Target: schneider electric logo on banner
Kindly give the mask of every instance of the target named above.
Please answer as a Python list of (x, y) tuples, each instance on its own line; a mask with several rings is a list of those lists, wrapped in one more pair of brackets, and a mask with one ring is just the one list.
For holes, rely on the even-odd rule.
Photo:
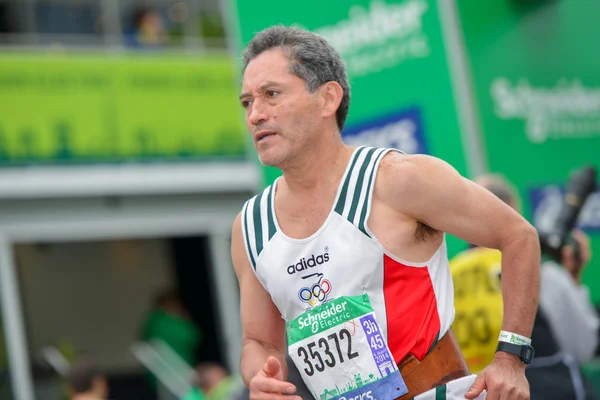
[(350, 76), (362, 76), (398, 65), (407, 60), (427, 57), (430, 53), (430, 49), (427, 35), (423, 32), (422, 21), (423, 16), (429, 7), (426, 0), (411, 0), (393, 3), (379, 0), (373, 0), (368, 8), (358, 5), (350, 6), (348, 18), (340, 21), (334, 25), (324, 26), (314, 31), (326, 38), (341, 54), (345, 61)]
[[(560, 211), (564, 195), (564, 188), (557, 185), (554, 185), (530, 190), (530, 197), (533, 209), (533, 224), (540, 232), (546, 232), (551, 230)], [(577, 226), (582, 229), (596, 233), (600, 233), (600, 189), (588, 198), (583, 209), (582, 209), (577, 222)]]
[(495, 114), (502, 119), (523, 119), (526, 123), (525, 132), (530, 141), (534, 143), (542, 143), (550, 139), (588, 138), (594, 136), (600, 136), (600, 87), (586, 87), (577, 79), (562, 79), (552, 87), (536, 87), (531, 85), (527, 79), (521, 79), (515, 85), (508, 79), (500, 77), (494, 80), (491, 85), (491, 94), (495, 104)]
[(349, 145), (363, 145), (375, 147), (390, 147), (398, 149), (410, 154), (414, 154), (418, 153), (422, 154), (427, 152), (422, 130), (422, 126), (419, 109), (415, 108), (402, 111), (365, 121), (359, 124), (350, 126), (342, 131), (342, 137), (345, 143)]

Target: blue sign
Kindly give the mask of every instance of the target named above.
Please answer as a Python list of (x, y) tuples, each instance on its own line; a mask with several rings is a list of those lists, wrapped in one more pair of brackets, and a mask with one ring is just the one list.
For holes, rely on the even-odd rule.
[(351, 145), (363, 145), (375, 147), (389, 147), (401, 150), (408, 154), (426, 154), (427, 150), (424, 139), (420, 111), (418, 108), (414, 107), (383, 116), (354, 125), (347, 127), (342, 133), (342, 137), (345, 143)]

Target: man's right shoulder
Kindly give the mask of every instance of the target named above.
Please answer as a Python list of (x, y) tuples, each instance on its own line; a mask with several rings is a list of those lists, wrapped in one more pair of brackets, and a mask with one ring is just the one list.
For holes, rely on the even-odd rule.
[(266, 200), (271, 200), (270, 197), (275, 195), (272, 191), (273, 185), (269, 185), (257, 193), (246, 201), (238, 214), (234, 223), (240, 223), (239, 221), (242, 217), (246, 217), (247, 214), (251, 215), (258, 212), (260, 208), (260, 204)]
[(270, 185), (245, 201), (242, 207), (233, 220), (232, 229), (232, 235), (238, 235), (243, 238), (244, 233), (251, 234), (246, 230), (248, 229), (247, 225), (253, 223), (257, 213), (260, 214), (260, 206), (263, 196), (268, 196), (272, 186)]
[(248, 198), (242, 207), (241, 212), (243, 212), (245, 208), (256, 200), (258, 199), (262, 199), (263, 196), (269, 196), (270, 193), (273, 186), (274, 185), (269, 185), (267, 186), (261, 190), (255, 193), (252, 197)]
[(241, 225), (241, 220), (244, 215), (248, 210), (248, 208), (256, 199), (259, 196), (264, 192), (264, 190), (247, 199), (244, 203), (241, 208), (238, 212), (235, 219), (234, 220), (233, 224), (234, 228), (237, 225)]

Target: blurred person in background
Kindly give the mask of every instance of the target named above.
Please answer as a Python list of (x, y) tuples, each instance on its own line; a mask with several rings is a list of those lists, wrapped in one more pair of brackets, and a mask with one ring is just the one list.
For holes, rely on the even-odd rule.
[[(192, 367), (196, 364), (196, 352), (201, 340), (201, 332), (188, 313), (183, 304), (177, 291), (169, 289), (158, 295), (153, 307), (150, 311), (143, 324), (142, 328), (141, 339), (146, 342), (150, 343), (157, 340), (164, 342), (170, 349), (186, 363)], [(156, 378), (150, 373), (149, 378), (154, 387), (156, 384)]]
[[(589, 238), (581, 231), (575, 230), (572, 236), (580, 251), (580, 256), (576, 257), (573, 245), (563, 247), (561, 265), (552, 260), (543, 260), (541, 267), (540, 300), (532, 335), (532, 341), (536, 352), (534, 362), (526, 368), (526, 373), (530, 386), (531, 399), (575, 399), (579, 400), (596, 398), (594, 391), (580, 371), (581, 364), (588, 362), (594, 357), (598, 344), (599, 317), (591, 301), (589, 289), (581, 283), (581, 276), (591, 257)], [(474, 246), (452, 258), (450, 265), (455, 285), (455, 299), (456, 317), (453, 324), (459, 343), (471, 370), (475, 372), (482, 369), (494, 356), (496, 338), (500, 333), (503, 311), (500, 268), (501, 254), (496, 250)], [(476, 183), (487, 189), (517, 211), (521, 211), (519, 196), (513, 186), (500, 175), (487, 175), (474, 179)]]
[(167, 44), (168, 35), (167, 34), (162, 16), (159, 11), (149, 8), (144, 8), (137, 10), (134, 14), (132, 27), (130, 32), (127, 36), (129, 45), (133, 47), (159, 47)]
[(242, 400), (248, 398), (248, 392), (239, 376), (231, 376), (223, 366), (214, 362), (204, 362), (197, 365), (195, 370), (196, 374), (195, 381), (195, 386), (190, 393), (182, 398), (182, 400)]
[(106, 400), (108, 395), (109, 390), (107, 380), (103, 374), (89, 361), (81, 361), (74, 364), (69, 370), (67, 377), (67, 389), (70, 400)]

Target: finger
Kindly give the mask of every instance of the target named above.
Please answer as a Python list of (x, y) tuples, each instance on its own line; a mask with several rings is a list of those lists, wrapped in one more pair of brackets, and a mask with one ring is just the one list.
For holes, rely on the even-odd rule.
[(582, 262), (584, 266), (591, 258), (591, 249), (589, 236), (587, 236), (581, 229), (576, 229), (574, 233), (575, 238), (579, 244)]
[(574, 254), (573, 247), (570, 245), (565, 245), (562, 249), (562, 263), (563, 265), (568, 271), (572, 272), (574, 268)]
[(250, 389), (252, 392), (256, 392), (276, 394), (286, 394), (290, 395), (296, 393), (296, 387), (292, 384), (288, 382), (273, 378), (269, 377), (260, 376), (256, 376), (250, 383)]
[(590, 261), (592, 257), (591, 252), (591, 248), (589, 244), (587, 245), (582, 247), (581, 252), (581, 256), (582, 264), (583, 266), (587, 265)]
[(574, 234), (575, 238), (583, 245), (589, 244), (590, 240), (589, 237), (583, 230), (579, 229), (575, 229)]
[(275, 357), (269, 356), (266, 363), (263, 367), (263, 370), (267, 376), (281, 380), (283, 377), (282, 369), (280, 361)]
[(465, 399), (470, 399), (470, 400), (474, 399), (482, 393), (482, 392), (486, 387), (485, 380), (485, 376), (482, 374), (477, 377), (465, 395)]

